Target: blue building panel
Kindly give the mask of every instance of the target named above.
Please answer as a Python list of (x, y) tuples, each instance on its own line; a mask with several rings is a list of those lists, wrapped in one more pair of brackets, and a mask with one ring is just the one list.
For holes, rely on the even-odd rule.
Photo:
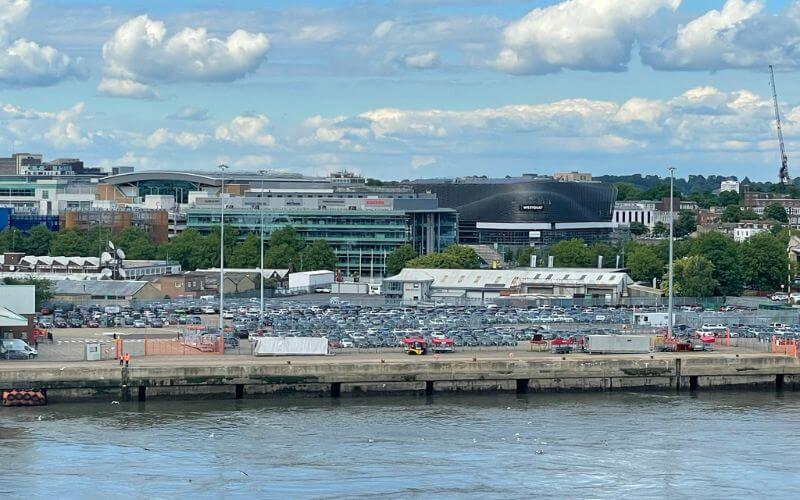
[(59, 217), (56, 215), (42, 215), (20, 214), (15, 214), (11, 213), (9, 224), (14, 228), (24, 233), (28, 232), (33, 228), (40, 225), (44, 225), (48, 230), (55, 232), (59, 231)]

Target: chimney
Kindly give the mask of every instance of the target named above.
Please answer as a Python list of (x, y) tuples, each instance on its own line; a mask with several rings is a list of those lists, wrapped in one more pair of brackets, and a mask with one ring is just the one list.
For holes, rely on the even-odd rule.
[(655, 276), (653, 279), (653, 286), (652, 286), (653, 288), (657, 288), (657, 279)]
[(550, 268), (554, 267), (554, 257), (552, 256), (548, 256), (548, 267)]
[(618, 253), (616, 256), (616, 268), (619, 269), (620, 263), (620, 256)]
[(597, 264), (598, 269), (601, 269), (603, 266), (603, 257), (602, 255), (598, 255), (598, 259)]
[(537, 256), (536, 254), (532, 254), (530, 257), (530, 267), (532, 268), (536, 268), (537, 264)]

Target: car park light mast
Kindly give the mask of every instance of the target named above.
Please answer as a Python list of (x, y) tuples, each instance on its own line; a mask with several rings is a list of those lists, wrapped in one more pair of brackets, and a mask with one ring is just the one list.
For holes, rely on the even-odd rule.
[(673, 208), (674, 196), (673, 192), (675, 167), (669, 167), (668, 169), (670, 173), (670, 209), (669, 242), (668, 284), (668, 337), (673, 338), (673, 252), (674, 226), (674, 215)]
[(221, 173), (220, 202), (220, 259), (219, 290), (219, 325), (220, 335), (224, 334), (224, 205), (224, 176), (225, 170), (229, 168), (227, 165), (221, 164), (216, 168), (219, 168)]
[(262, 203), (263, 203), (264, 191), (264, 178), (268, 171), (266, 170), (259, 170), (259, 174), (261, 177), (261, 192), (259, 197), (260, 225), (260, 295), (260, 303), (258, 327), (261, 329), (263, 324), (264, 316), (264, 211)]

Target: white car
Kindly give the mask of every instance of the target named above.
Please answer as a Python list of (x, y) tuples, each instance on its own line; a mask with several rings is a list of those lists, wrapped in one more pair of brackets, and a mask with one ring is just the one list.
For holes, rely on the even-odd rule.
[(202, 308), (202, 313), (205, 314), (215, 314), (216, 312), (214, 308), (210, 306), (206, 306)]
[(771, 300), (774, 301), (787, 301), (789, 297), (788, 296), (785, 292), (776, 292), (771, 296)]

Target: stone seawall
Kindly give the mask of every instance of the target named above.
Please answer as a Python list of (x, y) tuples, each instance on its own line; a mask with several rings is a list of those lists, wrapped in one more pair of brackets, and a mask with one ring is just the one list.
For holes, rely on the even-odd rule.
[(509, 391), (521, 393), (548, 391), (600, 391), (624, 389), (657, 390), (701, 390), (731, 388), (765, 388), (800, 389), (800, 363), (796, 358), (766, 354), (689, 354), (533, 356), (519, 359), (442, 358), (438, 360), (413, 358), (380, 359), (374, 356), (355, 359), (309, 358), (291, 358), (247, 359), (224, 357), (188, 360), (182, 359), (152, 359), (124, 368), (113, 362), (87, 362), (62, 365), (55, 363), (7, 363), (0, 366), (0, 389), (45, 389), (50, 402), (81, 400), (119, 400), (159, 398), (242, 398), (284, 393), (299, 393), (335, 397), (348, 393), (357, 394), (404, 392), (433, 393), (451, 391)]

